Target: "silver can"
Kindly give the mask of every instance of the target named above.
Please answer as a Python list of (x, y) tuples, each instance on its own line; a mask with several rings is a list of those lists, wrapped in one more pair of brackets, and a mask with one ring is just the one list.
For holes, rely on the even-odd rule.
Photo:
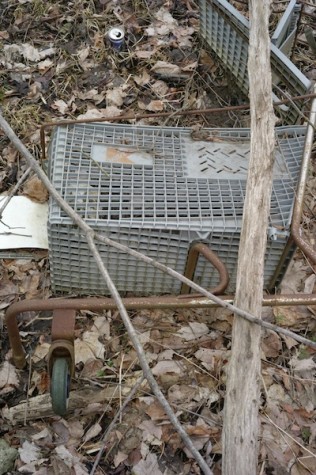
[(109, 30), (107, 35), (114, 49), (119, 50), (121, 49), (124, 43), (124, 39), (125, 35), (124, 29), (120, 27), (114, 27)]

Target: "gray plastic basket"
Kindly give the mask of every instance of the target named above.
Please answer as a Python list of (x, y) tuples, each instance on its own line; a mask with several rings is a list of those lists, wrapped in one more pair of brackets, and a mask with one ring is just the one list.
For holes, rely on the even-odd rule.
[[(236, 78), (237, 86), (248, 96), (249, 84), (247, 66), (248, 56), (249, 34), (249, 22), (243, 15), (225, 0), (199, 0), (200, 10), (200, 31), (201, 35), (208, 45), (216, 54), (224, 64), (231, 74)], [(276, 101), (285, 98), (280, 96), (280, 88), (291, 96), (306, 94), (311, 87), (311, 82), (298, 69), (276, 45), (271, 43), (271, 66), (274, 83), (278, 88), (274, 87), (274, 100)], [(278, 107), (278, 110), (285, 123), (295, 123), (298, 116), (297, 108), (291, 105)], [(282, 44), (282, 32), (286, 36), (283, 25), (281, 25), (275, 37)], [(286, 44), (283, 44), (284, 49), (286, 52)], [(290, 41), (287, 37), (284, 41)], [(290, 13), (288, 18), (291, 19)]]
[[(144, 253), (183, 273), (189, 249), (193, 241), (205, 242), (215, 251), (227, 266), (231, 277), (230, 291), (235, 290), (236, 270), (249, 155), (250, 129), (204, 129), (198, 132), (180, 128), (143, 127), (112, 124), (78, 124), (58, 127), (54, 130), (49, 150), (50, 166), (50, 177), (55, 187), (80, 216), (95, 229), (118, 241)], [(277, 267), (288, 239), (295, 191), (298, 179), (305, 136), (305, 127), (282, 127), (276, 129), (276, 157), (270, 218), (269, 237), (265, 266), (265, 285), (268, 286)], [(54, 291), (75, 292), (86, 294), (107, 294), (106, 290), (83, 236), (59, 207), (51, 200), (48, 227), (52, 282)], [(141, 294), (178, 293), (180, 288), (180, 283), (148, 265), (104, 245), (98, 244), (103, 259), (119, 291)], [(194, 279), (206, 288), (216, 285), (218, 277), (213, 267), (200, 256)]]
[(277, 47), (288, 57), (291, 52), (297, 28), (297, 24), (302, 6), (297, 4), (296, 0), (291, 0), (280, 20), (271, 38), (271, 42)]

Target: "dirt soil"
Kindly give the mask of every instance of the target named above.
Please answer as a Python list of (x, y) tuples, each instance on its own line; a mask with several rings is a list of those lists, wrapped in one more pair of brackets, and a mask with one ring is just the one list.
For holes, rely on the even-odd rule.
[[(139, 124), (194, 127), (249, 127), (249, 112), (159, 117), (159, 112), (176, 112), (182, 109), (198, 109), (247, 103), (221, 65), (200, 40), (198, 7), (193, 0), (78, 0), (74, 2), (34, 0), (0, 0), (1, 13), (0, 34), (0, 101), (3, 114), (18, 135), (38, 160), (41, 156), (39, 126), (45, 122), (66, 119), (112, 117), (128, 113), (157, 113), (154, 118), (138, 120)], [(105, 448), (95, 473), (99, 475), (144, 475), (201, 474), (200, 470), (151, 392), (147, 382), (143, 384), (111, 432), (104, 438), (106, 430), (141, 374), (139, 363), (117, 312), (79, 312), (75, 334), (76, 370), (72, 383), (69, 413), (64, 418), (54, 415), (51, 409), (46, 361), (50, 343), (51, 313), (25, 312), (19, 320), (19, 327), (27, 355), (27, 368), (18, 371), (12, 363), (4, 318), (6, 308), (15, 301), (35, 298), (46, 299), (52, 296), (47, 251), (30, 250), (26, 252), (6, 254), (0, 263), (1, 362), (0, 367), (0, 474), (81, 475), (90, 473), (100, 448)], [(152, 370), (169, 402), (198, 449), (217, 475), (221, 473), (221, 431), (227, 367), (230, 358), (232, 315), (225, 309), (167, 311), (149, 310), (130, 313), (143, 344)], [(262, 353), (261, 432), (258, 471), (261, 475), (310, 475), (316, 473), (316, 431), (315, 352), (291, 339), (270, 331), (262, 331)], [(316, 307), (264, 308), (262, 318), (316, 340)], [(281, 286), (281, 293), (297, 292), (316, 293), (316, 271), (301, 253), (297, 251)], [(18, 154), (4, 135), (0, 133), (0, 193), (8, 192), (27, 168), (26, 160)], [(316, 77), (315, 56), (303, 32), (307, 24), (316, 30), (316, 7), (309, 3), (305, 9), (292, 61), (313, 81)], [(303, 228), (309, 241), (315, 246), (316, 172), (314, 159), (310, 172), (303, 216)], [(47, 202), (47, 193), (35, 177), (30, 177), (17, 193), (39, 202)], [(107, 38), (108, 29), (123, 24), (125, 31), (125, 43), (119, 51), (114, 49)], [(286, 7), (288, 2), (272, 2), (271, 32)], [(235, 7), (247, 16), (247, 1), (232, 1)], [(307, 102), (303, 113), (309, 114)]]

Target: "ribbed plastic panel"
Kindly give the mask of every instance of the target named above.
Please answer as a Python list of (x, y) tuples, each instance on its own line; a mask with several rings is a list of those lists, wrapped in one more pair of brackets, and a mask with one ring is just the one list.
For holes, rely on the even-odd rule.
[[(247, 19), (230, 4), (225, 0), (199, 0), (200, 10), (200, 31), (202, 36), (210, 48), (214, 51), (230, 72), (236, 78), (237, 86), (248, 96), (249, 84), (247, 68), (249, 37), (249, 23)], [(275, 44), (271, 44), (271, 67), (275, 85), (282, 89), (291, 96), (305, 94), (311, 88), (311, 83)], [(298, 111), (292, 105), (277, 108), (285, 123), (295, 123), (298, 116)], [(284, 33), (284, 27), (281, 25), (276, 37), (282, 44), (282, 37), (281, 33)], [(274, 99), (277, 100), (281, 99), (279, 90), (274, 87)], [(283, 44), (285, 53), (287, 44)], [(292, 16), (289, 14), (289, 24)], [(290, 40), (285, 38), (285, 42)]]
[(297, 27), (299, 17), (302, 6), (297, 4), (296, 0), (291, 0), (280, 20), (271, 38), (271, 42), (281, 50), (285, 54), (288, 56), (291, 51)]
[[(75, 292), (81, 294), (97, 294), (104, 295), (108, 294), (108, 290), (97, 268), (84, 238), (76, 228), (63, 225), (49, 224), (49, 233), (51, 278), (53, 290), (57, 292)], [(188, 250), (191, 242), (202, 240), (193, 232), (162, 230), (158, 232), (147, 228), (127, 230), (119, 227), (115, 228), (111, 227), (107, 230), (94, 228), (102, 232), (106, 232), (107, 237), (115, 240), (147, 255), (183, 274), (185, 267)], [(131, 292), (136, 295), (167, 294), (180, 292), (181, 282), (163, 273), (157, 269), (130, 256), (119, 252), (105, 245), (98, 244), (99, 251), (110, 275), (120, 292)], [(240, 235), (236, 233), (223, 233), (211, 233), (207, 239), (202, 241), (207, 243), (218, 255), (226, 265), (231, 279), (228, 291), (233, 292), (235, 288), (238, 252)], [(284, 248), (284, 241), (269, 241), (266, 252), (264, 280), (267, 286), (270, 282), (278, 264)], [(195, 282), (206, 288), (215, 287), (218, 283), (218, 274), (202, 255), (200, 255), (194, 277)]]
[[(232, 278), (230, 290), (234, 289), (238, 249), (249, 156), (250, 131), (246, 129), (205, 129), (193, 133), (191, 129), (144, 127), (110, 124), (78, 124), (55, 128), (50, 147), (50, 177), (55, 187), (80, 216), (95, 229), (174, 268), (183, 274), (190, 244), (197, 241), (206, 242), (221, 257), (228, 267)], [(283, 238), (269, 241), (266, 258), (265, 281), (267, 286), (276, 268), (286, 242), (305, 137), (305, 127), (282, 127), (276, 129), (276, 149), (269, 235)], [(50, 256), (53, 287), (55, 291), (78, 291), (82, 293), (107, 293), (86, 244), (67, 216), (51, 201), (49, 215), (49, 234)], [(151, 267), (104, 245), (99, 246), (103, 259), (119, 290), (143, 294), (177, 292), (180, 284)], [(195, 276), (201, 284), (209, 287), (217, 284), (217, 272), (201, 256)]]

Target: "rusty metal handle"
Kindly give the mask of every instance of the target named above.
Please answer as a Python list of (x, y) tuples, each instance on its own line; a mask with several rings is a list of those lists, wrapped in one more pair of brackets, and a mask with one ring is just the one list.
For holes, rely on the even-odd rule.
[[(62, 299), (54, 298), (47, 300), (25, 300), (14, 303), (7, 309), (5, 318), (9, 339), (12, 349), (13, 358), (15, 365), (19, 368), (23, 368), (26, 363), (25, 353), (19, 332), (17, 317), (22, 313), (28, 311), (39, 311), (59, 309), (88, 310), (99, 311), (113, 309), (117, 308), (115, 301), (111, 298), (94, 298)], [(202, 308), (219, 307), (219, 303), (214, 303), (210, 299), (206, 298), (197, 299), (190, 295), (191, 299), (185, 300), (183, 295), (179, 297), (173, 296), (162, 297), (130, 298), (124, 298), (123, 303), (127, 310), (144, 309), (157, 309)], [(306, 305), (316, 305), (316, 294), (291, 294), (279, 296), (263, 296), (263, 306), (283, 306)], [(228, 303), (233, 303), (234, 296), (223, 296), (222, 300)]]
[[(191, 247), (189, 251), (185, 271), (184, 276), (193, 281), (194, 274), (196, 269), (197, 262), (200, 254), (204, 256), (214, 267), (219, 273), (220, 281), (218, 285), (214, 289), (209, 290), (212, 294), (217, 295), (223, 293), (226, 289), (229, 283), (229, 275), (227, 269), (225, 265), (217, 255), (216, 253), (209, 248), (209, 246), (203, 243), (194, 243)], [(187, 284), (182, 283), (180, 294), (188, 294), (186, 297), (201, 296), (201, 294), (189, 294), (190, 288)]]

